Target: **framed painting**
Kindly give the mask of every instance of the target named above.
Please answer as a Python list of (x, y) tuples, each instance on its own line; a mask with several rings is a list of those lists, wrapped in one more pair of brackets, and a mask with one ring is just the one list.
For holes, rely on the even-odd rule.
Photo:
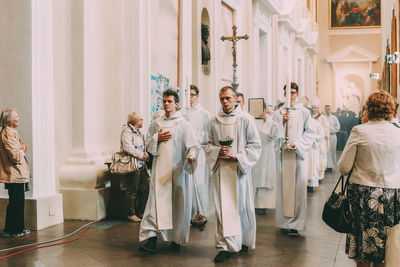
[(341, 29), (364, 28), (375, 28), (381, 26), (381, 0), (329, 0), (329, 23), (330, 29)]
[(249, 114), (253, 116), (253, 117), (257, 119), (260, 118), (260, 117), (264, 111), (265, 104), (264, 103), (264, 99), (262, 98), (249, 98), (248, 101), (248, 106)]

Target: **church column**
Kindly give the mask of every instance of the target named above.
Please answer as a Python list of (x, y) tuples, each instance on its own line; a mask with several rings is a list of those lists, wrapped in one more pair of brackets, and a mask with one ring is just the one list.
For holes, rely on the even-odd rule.
[(125, 121), (127, 114), (134, 111), (142, 112), (144, 122), (144, 128), (146, 129), (151, 119), (150, 114), (151, 96), (150, 92), (151, 62), (151, 29), (150, 25), (151, 19), (151, 1), (131, 0), (124, 0), (123, 34), (124, 42), (123, 50), (125, 54), (126, 59), (124, 63), (124, 78), (123, 91), (121, 103), (124, 103), (123, 114), (122, 120)]
[[(242, 16), (242, 26), (238, 34), (238, 35), (242, 35), (249, 34), (249, 39), (238, 42), (239, 46), (242, 46), (242, 65), (239, 65), (239, 67), (242, 71), (242, 83), (240, 91), (245, 92), (245, 98), (247, 99), (251, 97), (260, 97), (260, 93), (258, 91), (258, 87), (256, 81), (258, 78), (256, 71), (257, 68), (255, 62), (257, 62), (255, 55), (255, 51), (259, 50), (259, 43), (258, 39), (259, 31), (254, 32), (253, 1), (243, 1), (241, 7), (243, 11), (241, 14)], [(248, 104), (246, 100), (245, 110), (248, 110)]]
[(213, 13), (212, 16), (212, 24), (211, 22), (212, 31), (210, 32), (211, 48), (211, 68), (213, 72), (213, 80), (212, 87), (209, 93), (209, 98), (212, 102), (210, 113), (215, 115), (219, 111), (220, 105), (218, 97), (218, 94), (220, 87), (221, 70), (222, 66), (220, 58), (222, 50), (223, 44), (221, 40), (222, 32), (221, 27), (222, 29), (221, 22), (222, 22), (221, 15), (221, 10), (222, 6), (220, 1), (211, 1), (212, 5), (211, 4), (211, 9)]
[[(180, 0), (180, 51), (179, 49), (180, 57), (180, 70), (179, 68), (180, 76), (179, 84), (181, 89), (184, 94), (185, 92), (185, 86), (190, 86), (187, 83), (187, 78), (189, 83), (193, 80), (192, 65), (192, 1)], [(185, 94), (181, 95), (185, 98)]]
[(277, 15), (273, 15), (272, 18), (272, 89), (273, 105), (275, 105), (280, 97), (280, 90), (279, 86), (280, 84), (279, 79), (280, 75), (279, 68), (279, 25), (278, 20), (279, 22), (279, 16)]
[(332, 63), (332, 89), (333, 87), (332, 93), (331, 104), (332, 110), (336, 110), (337, 109), (336, 104), (336, 89), (337, 91), (336, 85), (337, 81), (336, 80), (336, 63)]
[[(54, 92), (53, 69), (53, 2), (49, 0), (34, 0), (30, 1), (16, 1), (2, 4), (2, 15), (7, 23), (5, 32), (4, 45), (9, 45), (9, 50), (5, 49), (6, 53), (1, 55), (8, 68), (3, 72), (4, 88), (2, 93), (3, 106), (18, 108), (21, 119), (21, 125), (18, 129), (22, 140), (28, 144), (27, 156), (31, 170), (31, 190), (25, 194), (25, 228), (37, 230), (63, 222), (62, 196), (56, 192), (56, 181), (54, 157), (55, 153), (54, 124)], [(8, 201), (8, 197), (2, 193), (0, 201), (0, 208), (4, 215)], [(4, 225), (4, 217), (0, 217), (0, 224)], [(9, 79), (13, 83), (8, 83)]]
[(53, 64), (53, 7), (52, 0), (31, 0), (32, 28), (32, 107), (32, 160), (31, 164), (32, 168), (32, 199), (28, 198), (26, 206), (29, 216), (26, 216), (26, 223), (28, 228), (35, 229), (40, 229), (63, 222), (62, 195), (56, 192), (55, 159), (54, 116), (54, 97)]
[(70, 219), (83, 219), (92, 220), (104, 217), (106, 213), (108, 190), (105, 186), (108, 180), (107, 169), (104, 163), (107, 156), (119, 149), (119, 141), (121, 125), (126, 117), (121, 104), (123, 80), (122, 68), (125, 57), (122, 51), (122, 2), (113, 2), (102, 0), (77, 0), (71, 2), (72, 22), (71, 31), (72, 49), (71, 73), (72, 86), (71, 90), (72, 106), (72, 150), (60, 172), (60, 191), (63, 195), (64, 201), (64, 217)]

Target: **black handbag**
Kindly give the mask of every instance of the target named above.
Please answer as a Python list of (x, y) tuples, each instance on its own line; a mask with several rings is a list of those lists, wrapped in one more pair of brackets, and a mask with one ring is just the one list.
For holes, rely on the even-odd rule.
[[(351, 170), (347, 177), (346, 182), (344, 182), (345, 176), (341, 175), (330, 197), (326, 202), (324, 206), (322, 217), (323, 220), (326, 224), (337, 232), (342, 233), (350, 233), (351, 229), (351, 222), (350, 211), (351, 213), (349, 202), (347, 198), (347, 190), (351, 173)], [(339, 184), (341, 182), (341, 191), (338, 193), (335, 192)]]

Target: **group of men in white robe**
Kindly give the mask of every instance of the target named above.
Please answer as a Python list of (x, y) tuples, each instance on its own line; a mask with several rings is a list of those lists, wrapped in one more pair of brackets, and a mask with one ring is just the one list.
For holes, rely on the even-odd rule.
[[(290, 108), (273, 111), (269, 108), (260, 116), (263, 120), (258, 122), (239, 105), (235, 90), (229, 86), (223, 87), (218, 94), (222, 109), (213, 117), (198, 103), (199, 91), (196, 86), (191, 86), (191, 94), (190, 109), (178, 112), (179, 98), (174, 90), (166, 90), (163, 95), (163, 107), (165, 114), (152, 122), (147, 133), (146, 147), (149, 152), (154, 155), (149, 196), (139, 233), (139, 239), (146, 242), (138, 248), (142, 251), (155, 252), (157, 238), (171, 242), (171, 248), (177, 250), (189, 240), (190, 222), (197, 214), (205, 215), (210, 208), (215, 210), (217, 227), (215, 236), (218, 253), (213, 261), (222, 262), (229, 258), (230, 253), (245, 252), (255, 248), (256, 224), (255, 209), (276, 209), (276, 225), (283, 233), (295, 236), (306, 227), (307, 201), (307, 185), (310, 157), (318, 159), (318, 167), (312, 175), (322, 180), (326, 165), (320, 164), (327, 155), (330, 133), (327, 129), (327, 119), (316, 110), (311, 114), (301, 103), (297, 103), (298, 85), (292, 82), (290, 94)], [(288, 149), (281, 148), (285, 141), (289, 142)], [(244, 106), (244, 98), (241, 94), (238, 101)]]
[[(340, 127), (336, 117), (330, 114), (330, 105), (325, 105), (325, 115), (320, 111), (320, 102), (318, 98), (312, 98), (310, 110), (298, 102), (298, 87), (296, 83), (291, 83), (290, 107), (276, 110), (273, 114), (268, 107), (260, 118), (264, 119), (257, 122), (262, 145), (261, 157), (253, 169), (253, 180), (256, 214), (266, 214), (267, 209), (276, 209), (276, 224), (284, 234), (291, 236), (297, 236), (299, 231), (305, 230), (306, 225), (307, 203), (307, 191), (312, 192), (317, 187), (324, 177), (326, 172), (330, 172), (336, 164), (336, 133)], [(283, 152), (282, 146), (287, 139), (294, 147), (292, 155)], [(286, 132), (286, 123), (290, 124)]]
[[(205, 213), (207, 209), (208, 192), (211, 191), (217, 218), (216, 239), (216, 245), (219, 251), (214, 262), (221, 262), (226, 260), (232, 252), (246, 251), (255, 248), (256, 225), (254, 209), (253, 190), (251, 178), (251, 171), (260, 156), (261, 145), (254, 119), (248, 114), (242, 111), (241, 107), (236, 103), (236, 91), (231, 87), (227, 86), (220, 90), (219, 97), (222, 108), (216, 116), (210, 119), (208, 112), (198, 104), (199, 91), (196, 87), (192, 86), (190, 91), (191, 95), (191, 109), (186, 111), (177, 112), (179, 98), (176, 92), (172, 90), (166, 90), (163, 94), (163, 109), (165, 114), (153, 121), (149, 127), (146, 139), (146, 148), (154, 156), (151, 177), (149, 197), (140, 227), (139, 240), (145, 242), (139, 247), (139, 251), (155, 252), (157, 239), (171, 242), (171, 249), (179, 250), (181, 246), (189, 241), (190, 221), (195, 214)], [(209, 176), (212, 184), (211, 190), (207, 190)]]

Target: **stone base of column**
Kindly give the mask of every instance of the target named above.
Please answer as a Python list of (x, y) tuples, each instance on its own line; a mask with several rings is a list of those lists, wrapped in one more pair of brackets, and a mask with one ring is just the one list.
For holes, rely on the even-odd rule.
[[(25, 228), (32, 230), (40, 230), (44, 228), (58, 224), (63, 223), (64, 220), (63, 215), (63, 199), (62, 195), (57, 193), (53, 196), (37, 198), (38, 199), (31, 199), (29, 198), (25, 199), (25, 214), (24, 218), (25, 222)], [(4, 229), (5, 221), (5, 216), (8, 203), (8, 198), (0, 198), (0, 212), (3, 216), (0, 217), (0, 229)]]
[(64, 218), (67, 219), (92, 220), (97, 220), (106, 217), (106, 212), (108, 209), (109, 198), (110, 192), (109, 188), (92, 189), (62, 188), (61, 187), (60, 192), (63, 196), (63, 202)]

